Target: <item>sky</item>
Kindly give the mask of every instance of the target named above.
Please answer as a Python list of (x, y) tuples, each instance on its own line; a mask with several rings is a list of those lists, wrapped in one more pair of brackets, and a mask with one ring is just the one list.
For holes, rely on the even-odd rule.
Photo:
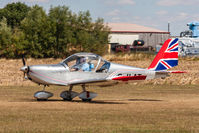
[(180, 35), (180, 31), (181, 32), (188, 29), (187, 23), (194, 21), (199, 21), (199, 0), (0, 0), (0, 8), (2, 8), (9, 3), (16, 2), (23, 2), (29, 6), (33, 6), (33, 5), (37, 4), (43, 7), (47, 13), (51, 6), (56, 6), (60, 5), (60, 6), (64, 5), (69, 7), (73, 12), (77, 13), (80, 11), (85, 11), (89, 10), (94, 21), (98, 18), (103, 18), (106, 23), (110, 22), (111, 23), (131, 23), (154, 28), (165, 31), (168, 31), (168, 23), (170, 23), (170, 29), (171, 35)]

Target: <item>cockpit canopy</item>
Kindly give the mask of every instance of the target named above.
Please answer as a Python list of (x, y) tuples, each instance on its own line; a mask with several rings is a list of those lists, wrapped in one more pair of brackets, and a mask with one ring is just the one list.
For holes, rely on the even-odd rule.
[(102, 58), (102, 57), (96, 54), (90, 53), (78, 53), (74, 54), (70, 56), (61, 62), (68, 66), (70, 71), (73, 72), (77, 71), (92, 72), (108, 72), (110, 65), (111, 64), (107, 61), (103, 59)]

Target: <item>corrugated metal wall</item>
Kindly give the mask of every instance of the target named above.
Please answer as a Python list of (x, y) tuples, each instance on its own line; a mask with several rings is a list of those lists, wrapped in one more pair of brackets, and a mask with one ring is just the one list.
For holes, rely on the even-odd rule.
[(109, 34), (109, 39), (110, 37), (109, 43), (117, 43), (121, 45), (132, 45), (134, 41), (134, 40), (138, 40), (139, 39), (139, 35), (133, 34)]
[(140, 40), (144, 40), (145, 44), (144, 46), (152, 46), (154, 49), (156, 46), (157, 45), (163, 44), (170, 36), (169, 33), (111, 33), (113, 34), (122, 35), (124, 36), (125, 34), (128, 35), (138, 35)]
[(154, 49), (156, 45), (162, 44), (171, 36), (169, 34), (161, 33), (137, 33), (139, 34), (139, 38), (140, 40), (144, 40), (145, 42), (145, 46), (152, 46)]

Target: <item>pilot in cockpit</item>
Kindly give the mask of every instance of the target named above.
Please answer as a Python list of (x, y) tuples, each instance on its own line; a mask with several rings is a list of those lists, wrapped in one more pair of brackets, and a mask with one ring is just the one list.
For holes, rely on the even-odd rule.
[(78, 71), (81, 70), (87, 72), (93, 71), (91, 70), (94, 68), (94, 64), (90, 63), (92, 62), (87, 59), (89, 58), (83, 57), (79, 57), (81, 58), (77, 58), (76, 63), (74, 66), (73, 65), (71, 69), (74, 71)]
[(81, 71), (90, 72), (91, 72), (94, 67), (94, 64), (90, 63), (92, 62), (86, 58), (84, 58), (83, 61), (84, 62), (81, 69), (83, 70)]
[(80, 58), (80, 57), (76, 59), (76, 64), (71, 67), (72, 72), (73, 71), (77, 71), (81, 69), (82, 64), (83, 60), (82, 62), (83, 58)]

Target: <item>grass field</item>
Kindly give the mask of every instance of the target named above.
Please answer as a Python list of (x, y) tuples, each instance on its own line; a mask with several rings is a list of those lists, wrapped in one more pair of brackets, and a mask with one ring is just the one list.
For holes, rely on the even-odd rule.
[[(93, 87), (88, 89), (98, 93), (98, 97), (91, 103), (86, 103), (82, 102), (76, 97), (73, 102), (64, 102), (59, 96), (60, 92), (66, 89), (66, 87), (53, 87), (47, 88), (47, 91), (53, 92), (54, 96), (49, 101), (41, 102), (37, 102), (33, 97), (34, 93), (42, 89), (42, 87), (28, 86), (23, 87), (11, 86), (0, 86), (0, 132), (16, 132), (23, 133), (30, 132), (34, 133), (38, 132), (57, 133), (61, 132), (66, 133), (195, 133), (199, 132), (199, 85), (136, 85), (132, 84), (123, 84), (116, 87), (109, 87), (105, 88)], [(81, 92), (80, 86), (73, 89), (78, 92)]]
[[(98, 93), (98, 97), (91, 103), (85, 103), (76, 98), (71, 102), (64, 102), (59, 96), (60, 93), (69, 88), (63, 87), (56, 87), (52, 86), (46, 90), (54, 93), (54, 97), (45, 102), (38, 102), (33, 98), (33, 94), (37, 91), (42, 90), (42, 86), (38, 86), (30, 81), (24, 81), (23, 74), (19, 70), (22, 65), (21, 59), (0, 59), (0, 132), (5, 133), (13, 133), (11, 132), (24, 133), (29, 132), (35, 133), (39, 132), (54, 133), (103, 133), (199, 133), (199, 71), (198, 67), (199, 63), (199, 58), (180, 58), (178, 66), (172, 70), (177, 70), (186, 71), (189, 73), (177, 75), (174, 74), (163, 80), (159, 79), (137, 83), (123, 84), (116, 86), (104, 88), (95, 87), (91, 87), (87, 90), (93, 91)], [(117, 63), (145, 68), (149, 66), (154, 57), (153, 55), (135, 54), (137, 55), (105, 56), (104, 58)], [(63, 59), (27, 59), (27, 65), (40, 64), (54, 64), (59, 62)], [(75, 87), (74, 90), (81, 93), (81, 87)]]
[[(199, 58), (197, 57), (198, 58), (192, 57), (194, 58), (180, 58), (179, 60), (179, 64), (178, 66), (173, 68), (172, 70), (179, 70), (188, 72), (189, 73), (176, 75), (176, 74), (171, 75), (171, 77), (164, 80), (156, 80), (143, 82), (144, 84), (148, 83), (149, 84), (163, 84), (184, 85), (199, 85), (199, 68), (198, 70), (199, 62)], [(37, 85), (29, 81), (24, 82), (23, 76), (23, 72), (19, 71), (22, 66), (23, 66), (21, 59), (0, 59), (0, 86), (35, 86)], [(128, 55), (117, 55), (119, 56), (108, 55), (104, 56), (104, 58), (113, 62), (122, 64), (127, 65), (145, 68), (149, 67), (154, 57), (154, 55), (140, 54), (134, 54), (130, 55), (126, 54)], [(63, 60), (61, 59), (34, 59), (30, 58), (26, 60), (27, 64), (27, 65), (48, 64), (54, 64), (58, 63)]]

